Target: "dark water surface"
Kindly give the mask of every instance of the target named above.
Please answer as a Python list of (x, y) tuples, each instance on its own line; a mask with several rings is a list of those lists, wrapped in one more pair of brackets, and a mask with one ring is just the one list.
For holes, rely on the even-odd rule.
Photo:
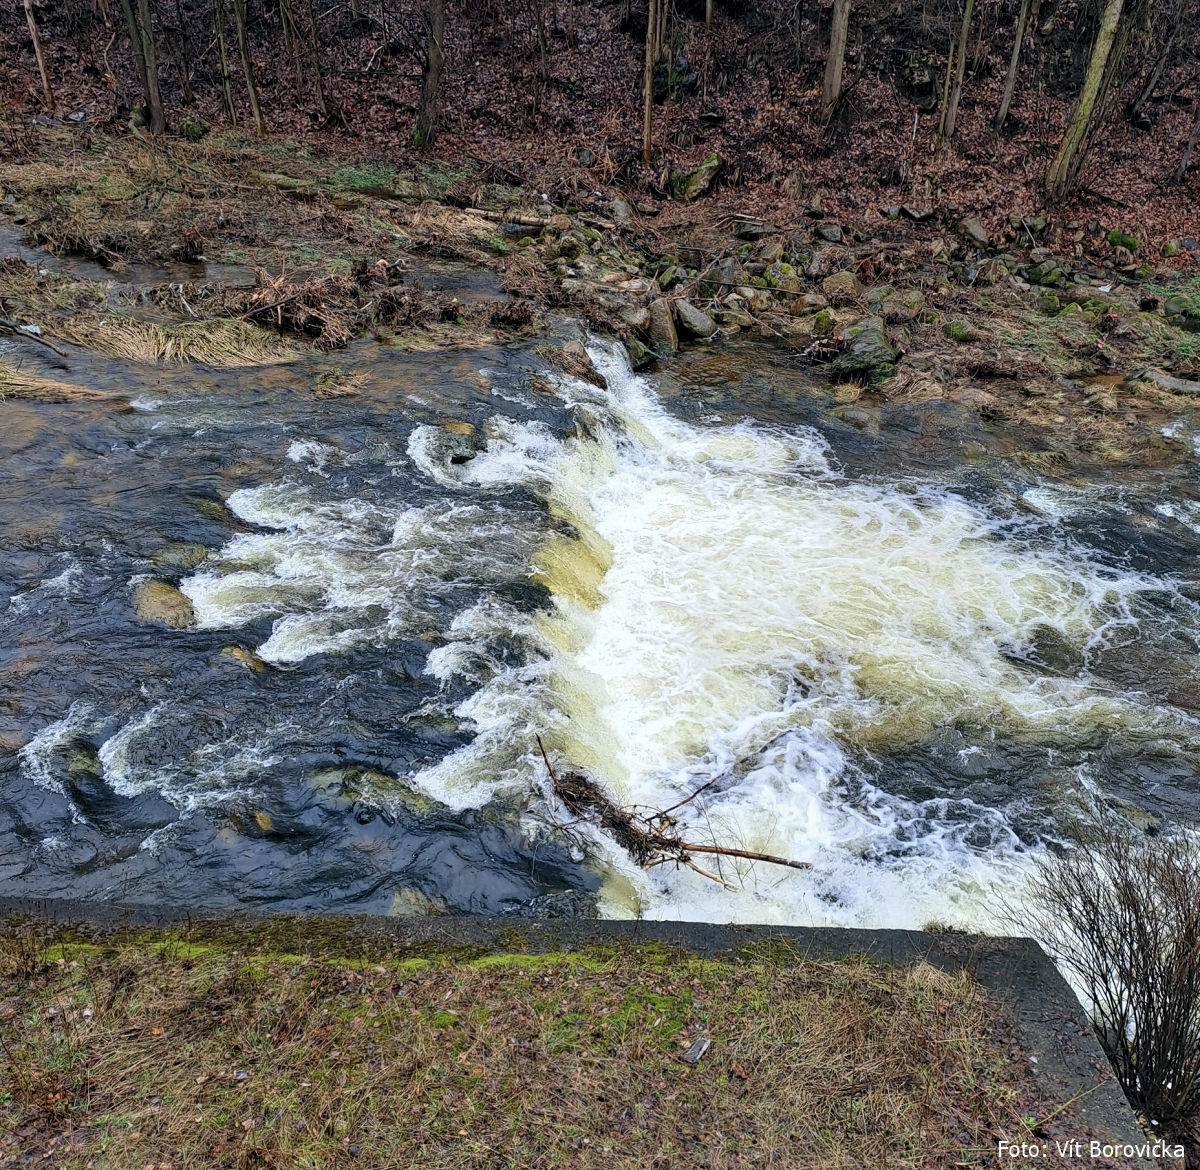
[[(566, 587), (532, 566), (549, 537), (579, 538), (581, 525), (544, 482), (568, 445), (604, 429), (619, 457), (614, 482), (658, 457), (664, 484), (686, 458), (661, 438), (638, 438), (641, 425), (665, 427), (680, 452), (712, 435), (801, 436), (838, 475), (831, 502), (918, 540), (932, 491), (992, 523), (989, 539), (1011, 542), (1015, 556), (1047, 549), (1090, 581), (1120, 580), (1120, 602), (1097, 602), (1104, 638), (1008, 615), (1005, 597), (970, 599), (980, 629), (1033, 693), (1073, 680), (1147, 715), (1097, 715), (1057, 741), (1044, 719), (1025, 727), (964, 688), (961, 719), (941, 688), (931, 731), (828, 733), (843, 750), (836, 783), (810, 798), (873, 827), (829, 836), (844, 886), (856, 866), (971, 866), (1057, 836), (1064, 799), (1096, 791), (1138, 817), (1194, 820), (1200, 807), (1200, 770), (1194, 740), (1200, 509), (1191, 469), (1091, 487), (1048, 486), (994, 459), (963, 457), (962, 420), (933, 425), (894, 413), (866, 427), (844, 422), (802, 373), (749, 346), (693, 353), (656, 378), (668, 418), (538, 388), (547, 372), (534, 346), (412, 354), (363, 341), (344, 354), (236, 371), (151, 369), (97, 359), (86, 368), (90, 384), (119, 394), (118, 401), (50, 405), (7, 400), (0, 432), (0, 893), (215, 905), (238, 903), (381, 912), (572, 912), (598, 891), (607, 871), (548, 821), (534, 787), (459, 800), (414, 782), (492, 728), (515, 740), (496, 768), (529, 751), (538, 715), (489, 722), (469, 705), (498, 676), (512, 679), (508, 697), (550, 652), (531, 632)], [(196, 605), (198, 628), (176, 629), (138, 619), (137, 586), (148, 578), (183, 586)], [(758, 805), (799, 780), (782, 765), (763, 781), (778, 740), (752, 743), (728, 773)], [(678, 606), (720, 586), (720, 567), (693, 577), (685, 556), (678, 565)], [(721, 913), (673, 888), (662, 893), (670, 913)], [(827, 653), (801, 685), (818, 693), (836, 673)], [(324, 399), (329, 374), (354, 376), (357, 393)], [(692, 754), (692, 771), (721, 754), (718, 739)], [(877, 703), (907, 683), (861, 683)], [(813, 897), (851, 907), (845, 888), (828, 886)], [(590, 677), (608, 677), (595, 649), (582, 655)], [(848, 655), (863, 679), (884, 666)], [(807, 740), (806, 777), (823, 756)], [(798, 903), (782, 899), (773, 911), (796, 918)], [(613, 512), (603, 541), (619, 551)]]

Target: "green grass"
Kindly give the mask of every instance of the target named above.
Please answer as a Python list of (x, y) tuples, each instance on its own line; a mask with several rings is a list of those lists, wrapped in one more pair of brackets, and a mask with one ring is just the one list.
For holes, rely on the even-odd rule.
[[(61, 1170), (144, 1168), (421, 1167), (426, 1170), (683, 1166), (902, 1167), (980, 1163), (1041, 1104), (1012, 1062), (997, 1010), (974, 983), (924, 966), (897, 968), (856, 960), (817, 965), (782, 945), (717, 962), (665, 947), (610, 947), (547, 955), (471, 953), (470, 949), (401, 953), (330, 934), (318, 955), (263, 948), (274, 930), (282, 941), (296, 926), (283, 923), (242, 939), (147, 932), (113, 941), (0, 938), (0, 1164), (52, 1149)], [(712, 1045), (694, 1066), (681, 1058), (700, 1037)]]

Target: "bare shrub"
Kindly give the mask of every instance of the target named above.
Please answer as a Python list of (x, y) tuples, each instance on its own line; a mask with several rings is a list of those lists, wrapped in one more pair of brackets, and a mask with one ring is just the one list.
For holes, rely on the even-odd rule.
[(1044, 856), (1037, 865), (1022, 920), (1064, 969), (1073, 974), (1090, 1000), (1095, 1028), (1126, 1096), (1161, 1135), (1189, 1145), (1188, 1167), (1195, 1166), (1200, 1118), (1200, 847), (1183, 833), (1148, 837), (1106, 818), (1090, 822), (1078, 847), (1064, 854)]

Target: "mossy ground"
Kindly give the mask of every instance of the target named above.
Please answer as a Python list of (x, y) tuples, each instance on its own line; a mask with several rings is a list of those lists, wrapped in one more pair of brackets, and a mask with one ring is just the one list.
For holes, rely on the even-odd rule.
[[(417, 954), (330, 937), (313, 952), (287, 943), (287, 925), (253, 937), (153, 931), (99, 941), (10, 934), (0, 942), (0, 1163), (18, 1165), (41, 1154), (64, 1170), (217, 1167), (570, 1167), (939, 1166), (989, 1164), (999, 1137), (1022, 1131), (1023, 1120), (1050, 1110), (1012, 1055), (999, 1010), (972, 981), (924, 966), (892, 967), (859, 960), (817, 964), (779, 946), (719, 962), (661, 946), (599, 948), (575, 953), (495, 954), (430, 947)], [(695, 1065), (681, 1059), (701, 1037), (712, 1045)]]

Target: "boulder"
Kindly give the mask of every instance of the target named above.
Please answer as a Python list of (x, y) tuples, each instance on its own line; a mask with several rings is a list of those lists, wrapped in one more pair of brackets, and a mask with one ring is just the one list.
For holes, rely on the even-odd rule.
[(670, 183), (671, 194), (679, 202), (688, 203), (702, 196), (708, 192), (721, 170), (724, 161), (719, 152), (713, 152), (697, 167), (689, 171), (677, 171), (671, 176)]
[(889, 343), (881, 326), (874, 324), (868, 324), (860, 329), (849, 340), (846, 350), (829, 365), (830, 374), (836, 377), (868, 377), (884, 373), (883, 367), (889, 367), (896, 362), (897, 353)]
[(702, 310), (685, 300), (681, 300), (676, 303), (675, 310), (679, 325), (687, 332), (696, 337), (703, 338), (711, 337), (717, 328), (716, 324), (710, 316)]
[(718, 322), (726, 327), (751, 328), (755, 323), (753, 317), (739, 309), (726, 307), (715, 312), (715, 317)]
[(743, 275), (740, 265), (733, 257), (728, 256), (723, 258), (706, 271), (700, 282), (700, 291), (702, 296), (723, 296), (742, 283)]
[(988, 234), (978, 219), (974, 218), (966, 218), (959, 223), (958, 228), (961, 235), (977, 248), (984, 249), (989, 248), (990, 240)]
[(754, 241), (772, 235), (778, 234), (778, 229), (771, 224), (760, 220), (738, 220), (733, 226), (733, 235), (738, 239)]
[(822, 288), (826, 296), (834, 302), (858, 299), (862, 293), (862, 283), (854, 273), (847, 271), (840, 271), (825, 278), (822, 283)]
[(140, 583), (135, 592), (135, 605), (138, 620), (143, 623), (156, 623), (179, 629), (189, 628), (194, 622), (194, 611), (191, 601), (177, 589), (163, 581), (150, 579)]
[(782, 244), (777, 240), (769, 240), (761, 246), (758, 252), (758, 256), (759, 260), (766, 264), (771, 264), (782, 259), (784, 255), (784, 249)]
[(634, 226), (633, 212), (629, 203), (620, 197), (612, 199), (610, 203), (612, 219), (617, 229), (621, 231), (631, 231)]
[(659, 297), (649, 305), (649, 321), (648, 334), (654, 351), (665, 354), (674, 354), (678, 348), (678, 338), (669, 301)]
[(631, 369), (636, 370), (643, 369), (653, 361), (653, 353), (637, 338), (632, 336), (625, 339), (625, 348), (629, 358)]
[(841, 228), (837, 224), (821, 222), (815, 229), (815, 234), (822, 239), (829, 243), (840, 244), (843, 240), (843, 233)]

